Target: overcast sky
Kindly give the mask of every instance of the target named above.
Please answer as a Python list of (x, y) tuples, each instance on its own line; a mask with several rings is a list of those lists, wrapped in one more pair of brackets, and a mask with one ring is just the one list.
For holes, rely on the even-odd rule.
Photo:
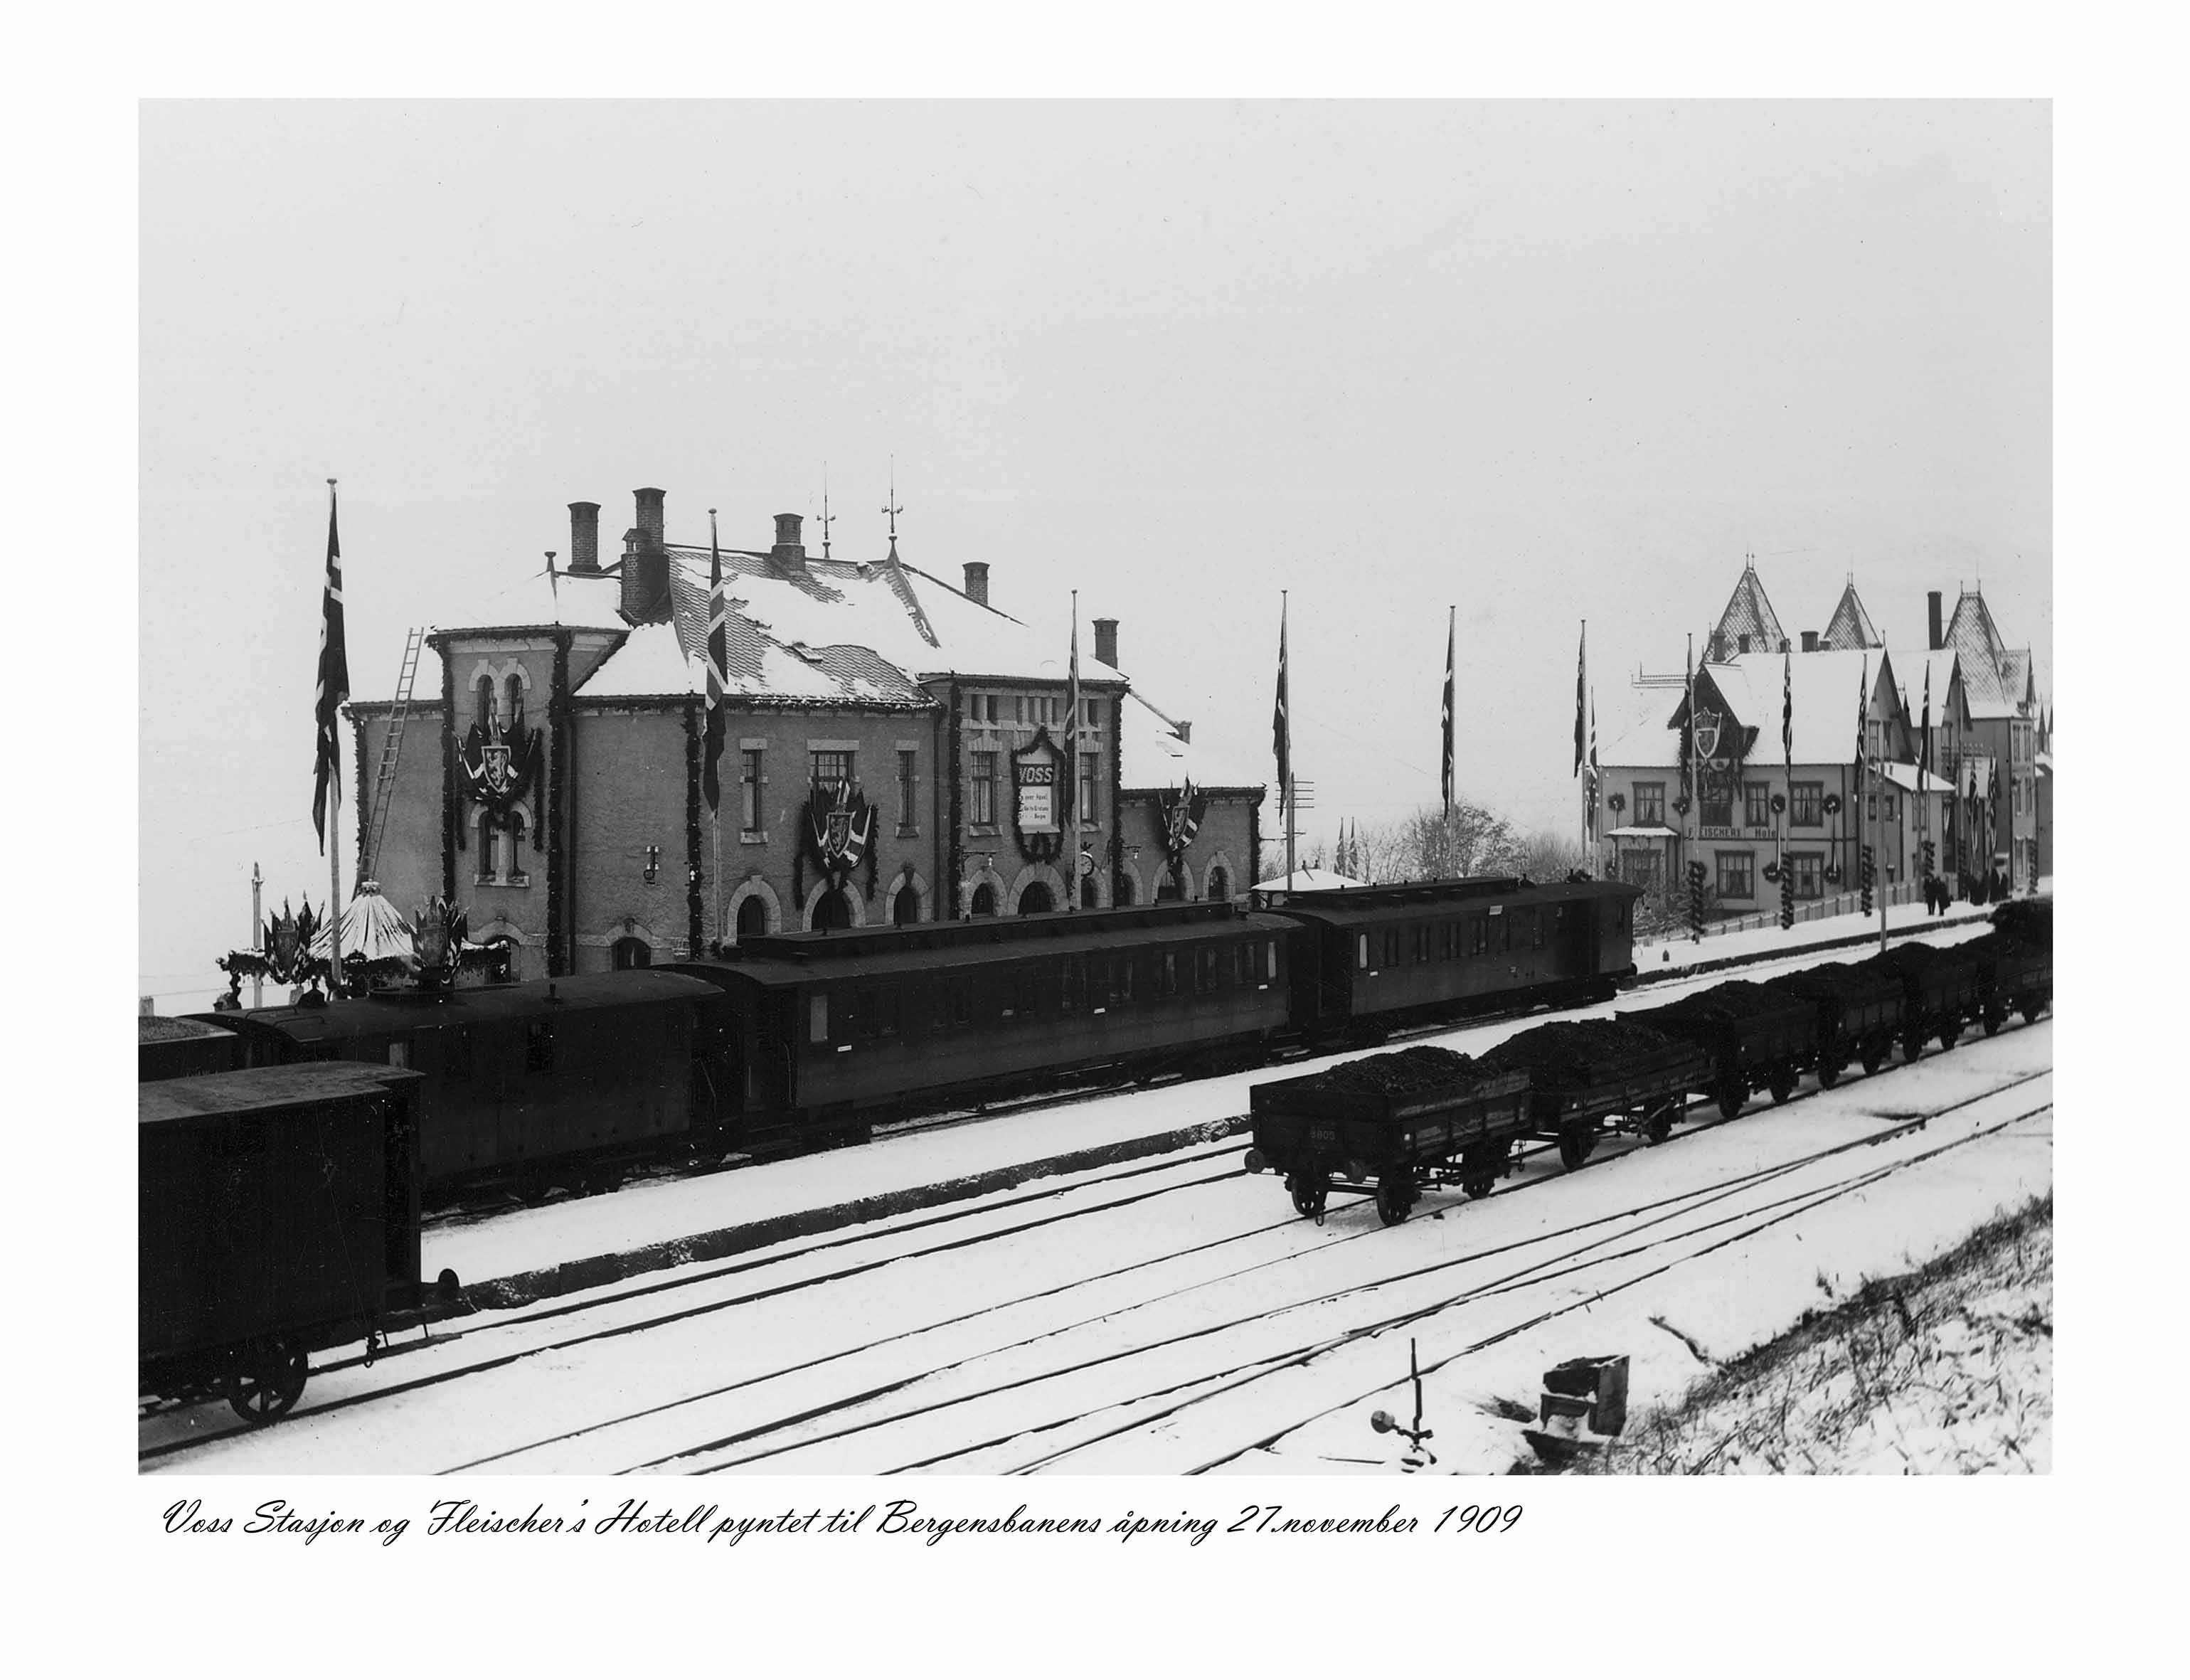
[(839, 557), (880, 558), (893, 454), (903, 556), (941, 576), (986, 560), (996, 605), (1063, 630), (1068, 597), (1122, 622), (1121, 661), (1138, 686), (1232, 759), (1266, 764), (1280, 588), (1290, 588), (1297, 771), (1319, 788), (1311, 831), (1435, 800), (1445, 608), (1459, 606), (1462, 790), (1530, 826), (1577, 827), (1569, 740), (1576, 632), (1586, 616), (1601, 711), (1637, 664), (1677, 670), (1686, 633), (1710, 627), (1750, 552), (1789, 633), (1823, 627), (1849, 572), (1891, 646), (1921, 645), (1925, 590), (1976, 583), (2051, 691), (2051, 131), (2045, 104), (150, 104), (141, 127), (140, 986), (174, 1008), (207, 1006), (215, 955), (247, 942), (250, 863), (264, 863), (274, 899), (326, 890), (309, 820), (312, 691), (328, 476), (339, 476), (355, 693), (390, 694), (405, 625), (453, 621), (569, 546), (566, 502), (602, 502), (604, 552), (628, 524), (634, 486), (663, 487), (672, 541), (704, 542), (711, 505), (731, 546), (765, 547), (775, 512), (817, 513), (826, 462)]

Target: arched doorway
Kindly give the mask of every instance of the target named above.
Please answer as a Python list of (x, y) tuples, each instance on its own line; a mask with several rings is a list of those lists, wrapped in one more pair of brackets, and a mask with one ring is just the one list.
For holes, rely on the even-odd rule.
[(626, 937), (616, 940), (611, 948), (613, 968), (619, 971), (650, 967), (650, 948), (645, 940), (634, 937)]
[(996, 895), (992, 884), (984, 883), (975, 888), (970, 901), (970, 914), (974, 917), (993, 917), (996, 912)]
[(1055, 909), (1054, 898), (1047, 884), (1041, 881), (1028, 883), (1022, 894), (1018, 911), (1023, 916), (1051, 912)]
[(1092, 874), (1081, 877), (1081, 905), (1082, 909), (1095, 909), (1099, 907), (1095, 877)]
[(1224, 900), (1229, 898), (1228, 879), (1223, 867), (1215, 866), (1210, 871), (1206, 885), (1205, 897), (1212, 900)]
[(1179, 901), (1183, 897), (1181, 885), (1177, 880), (1166, 874), (1158, 885), (1155, 895), (1155, 900), (1158, 904)]
[(824, 894), (814, 905), (812, 925), (816, 931), (836, 931), (848, 928), (852, 924), (852, 911), (849, 901), (843, 888), (835, 888)]
[(908, 881), (898, 892), (893, 905), (892, 919), (896, 926), (909, 926), (919, 921), (919, 893)]
[(767, 907), (764, 901), (757, 894), (747, 897), (739, 906), (735, 927), (735, 937), (740, 944), (750, 937), (763, 936), (768, 931)]

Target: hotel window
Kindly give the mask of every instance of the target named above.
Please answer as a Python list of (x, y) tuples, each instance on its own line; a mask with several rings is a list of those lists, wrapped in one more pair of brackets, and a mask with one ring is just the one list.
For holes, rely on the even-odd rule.
[(1752, 782), (1745, 784), (1745, 824), (1752, 827), (1768, 826), (1772, 821), (1769, 785), (1765, 783)]
[(979, 752), (972, 754), (973, 766), (971, 789), (972, 806), (969, 820), (974, 826), (993, 826), (996, 821), (996, 781), (998, 753), (992, 752)]
[(1822, 854), (1812, 853), (1790, 854), (1790, 861), (1793, 872), (1794, 894), (1797, 899), (1816, 900), (1822, 896)]
[(1634, 821), (1637, 824), (1663, 824), (1665, 820), (1665, 784), (1661, 782), (1634, 783)]
[(740, 792), (740, 821), (743, 832), (757, 833), (763, 829), (761, 797), (763, 752), (761, 749), (746, 749), (741, 753)]
[(1731, 786), (1721, 782), (1714, 792), (1707, 792), (1703, 796), (1700, 804), (1700, 820), (1704, 826), (1716, 827), (1730, 827), (1733, 824), (1733, 801)]
[(1898, 793), (1890, 790), (1884, 794), (1884, 820), (1890, 823), (1898, 820), (1899, 804)]
[(1746, 900), (1753, 898), (1753, 855), (1747, 852), (1719, 852), (1715, 854), (1716, 865), (1716, 892), (1721, 900)]
[(1822, 808), (1824, 785), (1821, 782), (1795, 782), (1791, 786), (1790, 820), (1792, 824), (1800, 826), (1819, 826), (1823, 822)]
[(898, 789), (900, 809), (899, 831), (910, 831), (916, 829), (916, 808), (917, 752), (900, 749), (898, 752)]
[(1082, 752), (1077, 755), (1079, 765), (1077, 814), (1080, 822), (1093, 826), (1098, 820), (1097, 788), (1100, 777), (1101, 755)]
[(832, 789), (841, 782), (849, 782), (854, 779), (854, 756), (850, 751), (816, 750), (811, 752), (813, 783), (818, 786)]

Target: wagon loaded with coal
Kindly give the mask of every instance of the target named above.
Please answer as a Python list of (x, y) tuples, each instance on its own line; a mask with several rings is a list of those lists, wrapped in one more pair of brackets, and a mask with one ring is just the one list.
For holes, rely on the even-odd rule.
[(1788, 1100), (1803, 1073), (1818, 1065), (1818, 1013), (1814, 1002), (1770, 985), (1733, 979), (1654, 1009), (1623, 1013), (1620, 1019), (1692, 1045), (1709, 1058), (1712, 1066), (1708, 1089), (1726, 1119), (1736, 1117), (1753, 1093), (1768, 1089), (1777, 1103)]
[(1654, 1144), (1663, 1141), (1684, 1113), (1688, 1094), (1709, 1090), (1713, 1072), (1708, 1057), (1693, 1045), (1625, 1019), (1551, 1022), (1513, 1036), (1487, 1053), (1484, 1060), (1501, 1068), (1523, 1070), (1530, 1076), (1529, 1106), (1530, 1136), (1557, 1142), (1562, 1162), (1569, 1172), (1586, 1163), (1600, 1137), (1616, 1132), (1642, 1135)]

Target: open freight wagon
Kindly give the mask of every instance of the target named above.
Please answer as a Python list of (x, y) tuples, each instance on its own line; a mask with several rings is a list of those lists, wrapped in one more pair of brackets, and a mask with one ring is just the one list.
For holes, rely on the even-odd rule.
[(1557, 1141), (1563, 1166), (1571, 1172), (1586, 1163), (1601, 1136), (1622, 1132), (1642, 1135), (1651, 1144), (1662, 1143), (1685, 1113), (1688, 1095), (1711, 1090), (1713, 1071), (1710, 1058), (1695, 1046), (1621, 1019), (1550, 1022), (1512, 1036), (1487, 1054), (1485, 1059), (1529, 1075), (1529, 1121), (1530, 1136)]
[(1818, 1011), (1814, 1001), (1755, 982), (1730, 981), (1656, 1008), (1620, 1013), (1619, 1019), (1690, 1044), (1705, 1053), (1712, 1063), (1709, 1093), (1727, 1120), (1737, 1116), (1752, 1093), (1768, 1089), (1775, 1102), (1785, 1102), (1804, 1073), (1818, 1065)]
[(1250, 1087), (1253, 1144), (1244, 1161), (1247, 1171), (1281, 1172), (1297, 1212), (1320, 1219), (1331, 1190), (1374, 1196), (1378, 1214), (1387, 1226), (1404, 1221), (1427, 1187), (1457, 1183), (1473, 1197), (1488, 1195), (1507, 1166), (1514, 1141), (1529, 1134), (1528, 1077), (1433, 1047), (1416, 1047)]

